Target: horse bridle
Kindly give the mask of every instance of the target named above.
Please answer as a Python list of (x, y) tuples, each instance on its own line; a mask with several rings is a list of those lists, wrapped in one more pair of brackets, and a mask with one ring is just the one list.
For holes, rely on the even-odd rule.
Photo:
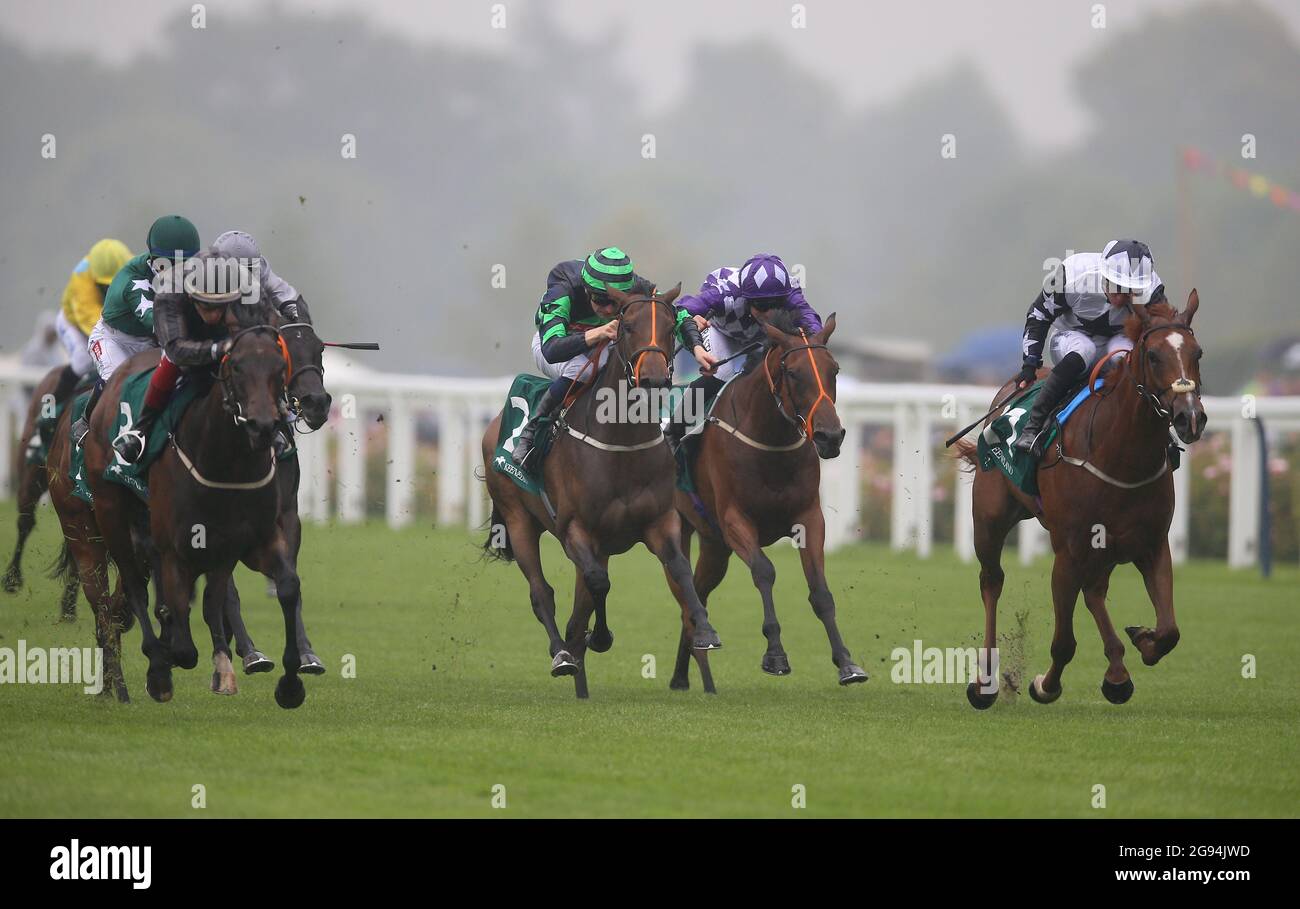
[[(833, 402), (827, 391), (811, 351), (819, 349), (828, 349), (825, 344), (810, 343), (804, 330), (800, 328), (800, 335), (804, 344), (786, 349), (780, 356), (776, 379), (773, 378), (769, 364), (770, 351), (762, 357), (765, 375), (779, 413), (803, 435), (808, 435), (816, 409), (823, 399)], [(809, 410), (807, 416), (800, 415), (791, 397), (791, 408), (795, 411), (793, 417), (787, 412), (782, 399), (782, 393), (789, 368), (787, 362), (788, 356), (801, 351), (807, 351), (808, 359), (818, 386), (818, 396)]]
[(1135, 385), (1140, 396), (1150, 404), (1159, 418), (1170, 424), (1172, 420), (1171, 410), (1164, 407), (1162, 399), (1165, 394), (1172, 391), (1176, 394), (1194, 393), (1198, 391), (1197, 383), (1181, 377), (1163, 388), (1149, 389), (1147, 379), (1149, 372), (1147, 340), (1149, 336), (1159, 331), (1181, 331), (1194, 338), (1194, 332), (1189, 326), (1172, 322), (1144, 329), (1135, 346), (1139, 361), (1137, 369), (1133, 372)]
[[(287, 365), (287, 378), (285, 384), (285, 398), (288, 409), (297, 417), (302, 417), (302, 406), (299, 398), (292, 393), (294, 382), (304, 374), (314, 372), (320, 375), (323, 384), (323, 366), (319, 366), (313, 363), (297, 366), (293, 362), (292, 357), (289, 353), (287, 343), (284, 348)], [(282, 339), (284, 330), (294, 328), (304, 328), (315, 334), (314, 326), (310, 323), (301, 321), (281, 325), (278, 330)], [(303, 434), (309, 434), (317, 430), (304, 429), (295, 427), (296, 431)]]
[(629, 357), (624, 355), (620, 343), (623, 338), (626, 311), (634, 304), (649, 302), (655, 306), (652, 310), (651, 341), (657, 337), (657, 315), (659, 306), (667, 307), (670, 317), (670, 322), (674, 321), (675, 309), (671, 303), (653, 295), (627, 300), (619, 309), (616, 317), (619, 323), (615, 338), (612, 343), (622, 365), (626, 381), (633, 387), (639, 387), (639, 371), (642, 358), (648, 353), (658, 353), (664, 357), (670, 385), (674, 369), (674, 359), (673, 352), (668, 351), (654, 343), (634, 350)]
[[(288, 384), (287, 379), (291, 371), (291, 358), (280, 330), (271, 325), (256, 325), (238, 331), (230, 339), (230, 345), (222, 357), (218, 367), (218, 378), (221, 388), (223, 409), (231, 414), (236, 426), (241, 426), (249, 421), (242, 413), (242, 406), (231, 386), (231, 359), (239, 342), (248, 335), (259, 332), (270, 332), (275, 336), (279, 350), (283, 360), (286, 380), (285, 385), (286, 390)], [(281, 406), (287, 408), (287, 402), (282, 401)]]

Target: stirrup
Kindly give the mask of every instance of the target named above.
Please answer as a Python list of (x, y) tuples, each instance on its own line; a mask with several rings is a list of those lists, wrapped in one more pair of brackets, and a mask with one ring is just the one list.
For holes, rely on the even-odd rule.
[[(142, 433), (134, 429), (130, 429), (121, 433), (112, 443), (112, 448), (122, 460), (129, 464), (135, 464), (144, 453), (147, 447), (147, 440)], [(127, 448), (133, 441), (139, 448)]]

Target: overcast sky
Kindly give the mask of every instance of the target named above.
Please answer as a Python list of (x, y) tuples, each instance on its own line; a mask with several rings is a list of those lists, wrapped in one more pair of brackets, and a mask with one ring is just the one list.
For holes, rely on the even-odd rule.
[[(491, 28), (492, 0), (278, 0), (280, 7), (322, 17), (342, 11), (353, 11), (379, 29), (434, 48), (441, 43), (468, 44), (505, 53), (531, 37), (525, 24), (539, 3), (547, 3), (562, 26), (585, 38), (608, 36), (625, 48), (626, 69), (651, 113), (672, 103), (685, 84), (682, 67), (696, 47), (764, 37), (839, 90), (851, 106), (888, 102), (911, 83), (968, 59), (981, 69), (1031, 149), (1047, 149), (1069, 144), (1089, 125), (1072, 94), (1070, 65), (1119, 33), (1141, 27), (1159, 28), (1159, 15), (1202, 0), (1111, 0), (1105, 3), (1106, 29), (1093, 28), (1095, 0), (889, 0), (806, 0), (806, 29), (792, 28), (792, 0), (501, 0), (506, 12), (506, 29)], [(193, 0), (0, 0), (0, 32), (35, 50), (88, 51), (117, 64), (166, 49), (159, 32), (167, 16), (189, 16)], [(207, 0), (207, 17), (256, 16), (270, 5), (262, 0)], [(1262, 0), (1285, 18), (1294, 40), (1300, 41), (1300, 0)], [(1051, 132), (1042, 129), (1043, 111), (1065, 112), (1049, 119), (1059, 127)]]

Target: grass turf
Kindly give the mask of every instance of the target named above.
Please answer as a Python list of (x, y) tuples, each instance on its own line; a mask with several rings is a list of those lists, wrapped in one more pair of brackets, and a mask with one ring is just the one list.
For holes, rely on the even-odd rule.
[[(890, 672), (894, 647), (977, 645), (982, 623), (975, 568), (942, 551), (927, 561), (864, 544), (831, 555), (828, 572), (845, 640), (872, 680), (841, 690), (820, 623), (812, 615), (795, 552), (786, 545), (774, 547), (778, 612), (794, 674), (780, 679), (761, 674), (761, 605), (739, 561), (711, 600), (710, 615), (726, 646), (710, 657), (720, 695), (705, 696), (694, 668), (690, 692), (669, 691), (680, 615), (653, 557), (641, 548), (611, 561), (613, 650), (588, 656), (591, 701), (576, 702), (571, 679), (550, 679), (545, 635), (529, 609), (526, 585), (515, 566), (480, 562), (477, 534), (368, 525), (307, 527), (301, 568), (308, 631), (330, 674), (307, 681), (308, 699), (296, 712), (279, 709), (271, 696), (277, 673), (241, 678), (237, 697), (210, 694), (206, 628), (197, 609), (191, 624), (202, 655), (196, 671), (175, 671), (175, 700), (160, 705), (147, 698), (138, 630), (124, 638), (131, 705), (106, 702), (70, 685), (0, 685), (0, 816), (1239, 816), (1296, 816), (1300, 800), (1297, 569), (1281, 568), (1270, 581), (1208, 562), (1183, 566), (1176, 573), (1176, 605), (1183, 641), (1158, 667), (1149, 668), (1127, 647), (1137, 692), (1126, 706), (1111, 706), (1098, 691), (1105, 663), (1093, 621), (1080, 600), (1075, 618), (1080, 651), (1065, 674), (1063, 698), (1048, 707), (1007, 694), (990, 711), (973, 711), (960, 684), (894, 684)], [(0, 594), (0, 646), (91, 646), (94, 627), (83, 598), (75, 624), (57, 624), (57, 585), (42, 576), (59, 542), (54, 514), (44, 504), (25, 560), (27, 584), (17, 595)], [(1047, 668), (1051, 626), (1047, 561), (1022, 569), (1010, 550), (999, 625), (1023, 651), (1025, 680)], [(283, 631), (278, 605), (264, 596), (265, 582), (240, 569), (246, 623), (260, 647), (279, 662)], [(1111, 585), (1110, 608), (1116, 625), (1154, 623), (1137, 571), (1123, 565)], [(543, 553), (564, 622), (571, 602), (573, 572), (552, 540)], [(14, 507), (2, 503), (0, 545), (6, 557), (13, 541)], [(1242, 678), (1244, 654), (1257, 659), (1258, 678)], [(806, 787), (806, 809), (792, 808), (794, 786)], [(504, 785), (505, 809), (491, 806), (496, 785)], [(206, 808), (193, 808), (195, 785), (204, 786)], [(655, 657), (657, 678), (644, 678), (647, 654)], [(1105, 808), (1093, 808), (1096, 785), (1105, 786)], [(341, 672), (350, 657), (356, 678)]]

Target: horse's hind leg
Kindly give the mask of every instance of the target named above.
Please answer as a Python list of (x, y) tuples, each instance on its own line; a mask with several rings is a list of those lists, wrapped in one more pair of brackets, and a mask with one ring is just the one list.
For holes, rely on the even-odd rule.
[(554, 591), (544, 574), (540, 553), (540, 539), (543, 529), (531, 515), (525, 512), (503, 519), (515, 562), (528, 582), (530, 602), (533, 613), (547, 634), (552, 677), (578, 674), (579, 666), (565, 645), (557, 627)]
[(226, 587), (225, 601), (223, 609), (223, 616), (226, 635), (227, 652), (232, 638), (235, 646), (235, 653), (242, 658), (243, 671), (246, 675), (272, 671), (276, 664), (255, 646), (242, 618), (242, 606), (240, 596), (232, 577)]
[(763, 607), (764, 617), (762, 631), (769, 644), (761, 662), (761, 669), (767, 673), (780, 676), (790, 674), (791, 668), (781, 638), (781, 628), (775, 612), (773, 589), (776, 577), (775, 568), (759, 545), (756, 529), (751, 521), (737, 510), (733, 509), (722, 516), (722, 528), (725, 542), (750, 569), (752, 581), (759, 592)]
[(1050, 650), (1052, 659), (1048, 672), (1038, 676), (1031, 682), (1029, 690), (1031, 698), (1040, 703), (1053, 703), (1061, 694), (1061, 677), (1065, 668), (1074, 656), (1077, 645), (1073, 630), (1073, 616), (1080, 590), (1083, 584), (1078, 571), (1066, 550), (1057, 553), (1054, 563), (1051, 583), (1054, 611), (1054, 632)]
[(1110, 703), (1123, 704), (1131, 698), (1134, 688), (1133, 683), (1123, 661), (1125, 649), (1112, 624), (1106, 606), (1106, 599), (1112, 567), (1103, 572), (1098, 578), (1086, 585), (1083, 591), (1084, 600), (1096, 623), (1109, 664), (1101, 686), (1102, 693)]
[(105, 553), (102, 546), (79, 537), (77, 541), (67, 540), (67, 544), (76, 560), (76, 575), (91, 607), (95, 622), (96, 640), (104, 655), (101, 696), (108, 697), (115, 695), (120, 702), (127, 703), (129, 699), (121, 664), (121, 623), (116, 613), (118, 597), (110, 595), (108, 584), (108, 573)]
[[(47, 485), (47, 472), (44, 464), (24, 464), (21, 470), (17, 493), (18, 510), (17, 521), (17, 539), (11, 560), (0, 582), (7, 593), (15, 593), (22, 587), (23, 581), (21, 562), (26, 543), (35, 526), (35, 511), (37, 504)], [(73, 601), (75, 606), (75, 592)]]
[(997, 700), (1000, 680), (993, 658), (997, 647), (997, 608), (1003, 588), (1005, 575), (1001, 565), (1001, 554), (1010, 530), (1027, 515), (1002, 484), (1002, 477), (977, 473), (974, 479), (973, 500), (974, 524), (974, 548), (981, 567), (979, 578), (980, 593), (985, 615), (984, 643), (976, 679), (967, 686), (968, 701), (977, 709), (987, 709)]
[[(707, 611), (695, 588), (689, 559), (682, 549), (682, 521), (677, 511), (671, 508), (659, 519), (647, 526), (643, 534), (643, 541), (647, 548), (659, 558), (664, 568), (670, 589), (688, 616), (692, 627), (692, 648), (698, 652), (721, 648), (722, 644), (708, 618)], [(707, 661), (701, 661), (701, 669), (707, 665)]]
[(219, 695), (235, 695), (239, 689), (232, 662), (226, 627), (226, 616), (228, 600), (228, 588), (233, 587), (230, 572), (211, 571), (207, 574), (203, 598), (203, 617), (209, 628), (213, 647), (213, 673), (209, 689)]
[(1180, 635), (1174, 616), (1172, 560), (1167, 536), (1152, 556), (1134, 562), (1142, 574), (1148, 594), (1155, 608), (1157, 623), (1155, 630), (1146, 627), (1130, 626), (1125, 629), (1133, 643), (1141, 653), (1144, 664), (1149, 666), (1154, 665), (1177, 645)]

